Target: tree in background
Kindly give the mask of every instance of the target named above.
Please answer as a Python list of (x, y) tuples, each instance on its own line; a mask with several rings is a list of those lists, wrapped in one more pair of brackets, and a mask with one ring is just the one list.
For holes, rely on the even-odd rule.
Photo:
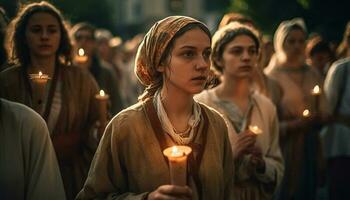
[[(114, 23), (115, 13), (115, 2), (112, 0), (79, 0), (81, 1), (73, 0), (46, 0), (53, 4), (60, 9), (65, 18), (73, 24), (83, 21), (87, 21), (93, 24), (98, 27), (106, 28), (112, 31), (115, 31), (116, 27)], [(30, 1), (24, 0), (0, 0), (0, 6), (4, 7), (4, 8), (10, 17), (13, 17), (16, 13), (18, 9), (18, 5), (22, 3), (35, 2), (39, 2), (43, 0), (34, 0)]]
[(302, 17), (306, 22), (309, 32), (318, 32), (326, 38), (326, 39), (340, 42), (347, 21), (350, 20), (350, 12), (348, 11), (350, 7), (350, 1), (346, 0), (340, 0), (336, 1), (332, 0), (258, 0), (260, 1), (252, 0), (231, 0), (229, 11), (234, 11), (239, 12), (252, 18), (263, 32), (273, 35), (274, 32), (281, 21), (290, 19), (296, 17)]

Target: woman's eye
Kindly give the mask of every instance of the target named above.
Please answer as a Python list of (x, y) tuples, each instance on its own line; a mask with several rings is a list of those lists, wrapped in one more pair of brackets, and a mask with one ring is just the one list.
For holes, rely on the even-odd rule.
[(48, 29), (48, 32), (51, 33), (57, 33), (58, 31), (59, 30), (55, 28), (52, 28)]
[(41, 28), (39, 27), (33, 27), (29, 30), (33, 33), (39, 33), (41, 30)]
[(249, 49), (248, 51), (249, 55), (256, 55), (257, 54), (257, 50), (255, 48), (253, 49)]
[(189, 58), (193, 57), (195, 54), (191, 51), (186, 51), (188, 52), (184, 52), (183, 55), (184, 57)]
[(235, 55), (239, 55), (243, 53), (243, 49), (239, 48), (234, 48), (236, 49), (233, 49), (229, 52)]
[(206, 50), (203, 54), (203, 56), (205, 59), (209, 59), (211, 54), (211, 52), (209, 49), (207, 52)]

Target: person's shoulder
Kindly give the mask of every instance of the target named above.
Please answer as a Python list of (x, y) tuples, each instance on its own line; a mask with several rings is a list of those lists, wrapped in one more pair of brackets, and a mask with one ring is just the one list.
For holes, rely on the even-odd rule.
[(10, 101), (3, 99), (1, 99), (1, 103), (2, 103), (1, 107), (1, 111), (5, 113), (5, 114), (9, 120), (14, 121), (19, 125), (24, 125), (26, 129), (30, 128), (35, 126), (41, 128), (47, 126), (44, 124), (46, 124), (42, 117), (37, 113), (26, 105)]
[(270, 99), (264, 95), (256, 91), (252, 95), (254, 99), (258, 105), (260, 107), (266, 111), (268, 112), (270, 111), (274, 111), (276, 109), (274, 103), (270, 100), (272, 99)]
[(202, 100), (208, 99), (211, 95), (210, 92), (210, 90), (203, 90), (201, 93), (194, 95), (194, 99), (199, 101)]
[(210, 120), (214, 120), (214, 123), (219, 122), (221, 123), (222, 121), (224, 124), (224, 120), (222, 114), (218, 112), (218, 111), (211, 107), (203, 103), (199, 102), (198, 102), (201, 107), (207, 115)]
[(209, 106), (212, 106), (213, 101), (214, 97), (214, 89), (209, 89), (211, 90), (204, 90), (200, 93), (195, 95), (194, 98), (194, 100), (203, 104), (205, 104)]
[(346, 67), (350, 67), (350, 58), (345, 58), (338, 60), (333, 63), (331, 67), (333, 67), (337, 69), (335, 70), (340, 70), (345, 68)]
[(9, 77), (17, 76), (19, 76), (17, 75), (21, 73), (21, 67), (18, 65), (14, 65), (7, 67), (7, 68), (0, 72), (0, 79), (9, 79)]
[(133, 135), (137, 135), (138, 133), (134, 131), (137, 130), (141, 127), (145, 125), (147, 121), (145, 113), (144, 106), (142, 102), (139, 102), (121, 111), (112, 118), (106, 128), (105, 134), (110, 137), (115, 138), (119, 138), (116, 140), (121, 141), (126, 141), (133, 137)]
[(326, 80), (327, 78), (328, 77), (338, 77), (342, 75), (345, 69), (350, 67), (350, 58), (346, 58), (335, 61), (332, 65), (331, 65), (327, 74)]
[(117, 124), (119, 125), (124, 124), (122, 125), (128, 124), (132, 125), (133, 124), (139, 119), (141, 119), (144, 115), (144, 107), (143, 102), (139, 102), (126, 108), (121, 111), (112, 118), (110, 123), (115, 125)]

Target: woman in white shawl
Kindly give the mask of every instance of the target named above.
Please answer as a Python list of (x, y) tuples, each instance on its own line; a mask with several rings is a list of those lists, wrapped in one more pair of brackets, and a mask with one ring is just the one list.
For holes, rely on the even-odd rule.
[(318, 133), (325, 107), (325, 99), (322, 93), (316, 95), (312, 95), (312, 91), (315, 86), (322, 86), (321, 76), (310, 67), (305, 64), (305, 42), (307, 35), (305, 24), (302, 19), (292, 19), (294, 20), (282, 22), (276, 31), (274, 38), (274, 43), (276, 52), (269, 65), (266, 70), (267, 75), (277, 81), (280, 85), (283, 91), (283, 95), (277, 106), (279, 110), (281, 147), (284, 155), (286, 169), (285, 174), (279, 194), (279, 199), (314, 199), (316, 190), (316, 182), (320, 181), (319, 176), (322, 158), (320, 140)]
[[(250, 27), (236, 22), (232, 22), (219, 30), (214, 34), (212, 41), (212, 65), (222, 77), (222, 83), (214, 88), (203, 92), (194, 98), (199, 101), (213, 107), (223, 115), (227, 125), (235, 162), (235, 182), (234, 191), (235, 199), (271, 199), (282, 178), (283, 172), (283, 164), (281, 152), (279, 146), (278, 120), (275, 107), (269, 99), (255, 89), (253, 82), (254, 81), (253, 74), (257, 67), (259, 48), (259, 41), (257, 31)], [(257, 126), (263, 132), (257, 136), (249, 129), (250, 125)]]

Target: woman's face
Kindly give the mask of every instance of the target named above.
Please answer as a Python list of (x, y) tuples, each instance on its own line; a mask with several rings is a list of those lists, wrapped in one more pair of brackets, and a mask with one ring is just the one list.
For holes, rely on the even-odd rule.
[(244, 78), (251, 77), (253, 70), (257, 63), (257, 58), (258, 54), (256, 45), (254, 41), (250, 36), (244, 35), (239, 35), (225, 45), (221, 59), (219, 63), (223, 68), (223, 72), (224, 76), (239, 78)]
[(56, 53), (59, 47), (61, 36), (60, 25), (56, 18), (50, 14), (45, 12), (39, 12), (34, 14), (29, 18), (28, 23), (25, 30), (25, 36), (28, 47), (30, 51), (31, 56), (41, 57), (56, 56)]
[(283, 45), (284, 51), (288, 59), (289, 58), (297, 58), (304, 55), (305, 47), (305, 34), (302, 30), (296, 29), (295, 30), (291, 30), (288, 34)]
[(210, 63), (209, 59), (211, 51), (210, 43), (210, 39), (206, 33), (199, 28), (189, 30), (175, 40), (171, 54), (167, 59), (166, 66), (162, 66), (158, 67), (158, 71), (163, 72), (163, 76), (164, 80), (163, 87), (167, 87), (168, 91), (176, 92), (180, 92), (192, 95), (199, 93), (203, 90), (207, 80), (209, 69)]

